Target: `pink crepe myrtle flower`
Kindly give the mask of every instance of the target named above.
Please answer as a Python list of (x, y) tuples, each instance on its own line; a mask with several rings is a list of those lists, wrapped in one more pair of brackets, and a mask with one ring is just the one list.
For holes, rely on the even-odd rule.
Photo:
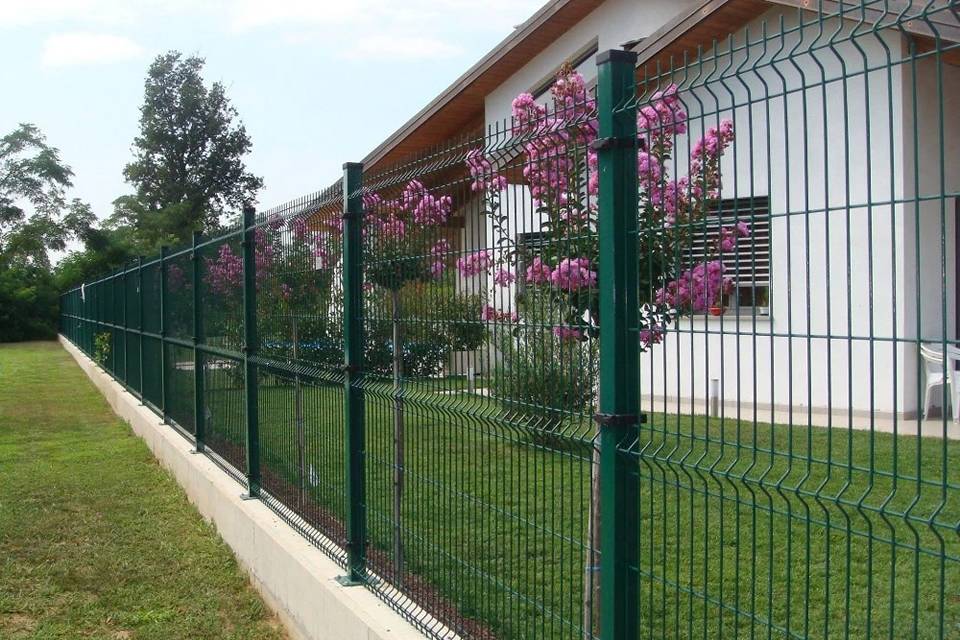
[(480, 317), (484, 321), (506, 321), (517, 322), (519, 319), (518, 313), (514, 312), (501, 311), (490, 305), (485, 305), (481, 311)]
[(532, 284), (545, 284), (549, 282), (553, 270), (541, 260), (539, 256), (534, 258), (530, 266), (526, 270), (525, 277), (526, 281)]
[(718, 243), (719, 250), (724, 253), (732, 253), (736, 248), (737, 242), (740, 238), (744, 238), (750, 236), (750, 229), (748, 224), (744, 221), (740, 221), (735, 225), (721, 228)]
[(437, 260), (432, 263), (430, 267), (431, 275), (434, 279), (438, 279), (442, 277), (446, 270), (446, 263), (441, 260)]
[(666, 149), (672, 148), (674, 136), (686, 132), (687, 115), (683, 108), (679, 98), (677, 85), (672, 84), (652, 95), (649, 104), (638, 109), (637, 116), (637, 124), (638, 134), (642, 137), (650, 137), (651, 146), (660, 146)]
[(653, 325), (648, 328), (642, 329), (639, 333), (640, 347), (647, 348), (655, 344), (659, 344), (662, 342), (665, 335), (665, 330), (663, 326), (659, 325)]
[(507, 269), (501, 268), (495, 272), (493, 279), (496, 284), (501, 287), (507, 287), (515, 281), (516, 277), (512, 272)]
[(458, 270), (463, 277), (471, 277), (488, 272), (492, 265), (492, 251), (488, 250), (482, 250), (467, 255), (458, 259), (456, 263)]
[(563, 341), (580, 341), (583, 337), (583, 332), (578, 328), (562, 326), (557, 326), (553, 328), (553, 335)]
[(567, 258), (561, 261), (551, 274), (550, 281), (556, 287), (566, 291), (575, 291), (582, 288), (595, 287), (597, 283), (597, 273), (591, 269), (591, 259), (580, 257), (582, 258)]
[(237, 291), (241, 282), (243, 270), (242, 258), (233, 253), (230, 245), (224, 244), (220, 246), (217, 259), (205, 259), (206, 283), (212, 293), (222, 295)]
[(512, 116), (518, 124), (518, 129), (522, 132), (532, 132), (537, 130), (540, 126), (546, 115), (546, 109), (543, 105), (537, 104), (531, 93), (521, 93), (512, 101)]
[(379, 221), (380, 235), (384, 238), (396, 240), (402, 239), (405, 234), (405, 223), (399, 218), (390, 217), (386, 219)]
[(721, 261), (715, 260), (705, 263), (701, 263), (692, 268), (685, 271), (676, 279), (657, 291), (655, 298), (658, 303), (665, 304), (677, 310), (688, 310), (694, 313), (703, 313), (720, 301), (723, 294), (732, 292), (733, 280), (724, 276), (724, 267)]
[(596, 205), (592, 203), (589, 207), (571, 206), (566, 206), (561, 208), (558, 213), (559, 219), (570, 224), (586, 224), (596, 215)]
[(448, 253), (451, 249), (449, 241), (445, 238), (441, 238), (433, 245), (430, 252), (432, 256), (436, 257), (440, 257)]
[(493, 193), (501, 191), (507, 187), (507, 179), (503, 176), (495, 172), (491, 163), (485, 156), (481, 149), (473, 149), (467, 153), (466, 162), (472, 179), (471, 190), (475, 192), (486, 191)]

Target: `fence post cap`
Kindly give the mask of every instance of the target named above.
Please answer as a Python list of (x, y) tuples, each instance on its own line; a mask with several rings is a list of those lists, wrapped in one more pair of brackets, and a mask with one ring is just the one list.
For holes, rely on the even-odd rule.
[(628, 51), (620, 49), (610, 49), (599, 53), (596, 58), (596, 64), (598, 65), (610, 62), (624, 62), (635, 63), (638, 59), (638, 53), (634, 51)]

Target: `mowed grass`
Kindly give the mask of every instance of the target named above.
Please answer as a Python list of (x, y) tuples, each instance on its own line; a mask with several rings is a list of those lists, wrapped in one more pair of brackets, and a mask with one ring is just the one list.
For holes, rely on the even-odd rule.
[(5, 640), (38, 639), (248, 639), (267, 640), (287, 637), (250, 585), (227, 547), (188, 502), (182, 490), (158, 464), (145, 445), (115, 415), (66, 352), (56, 342), (0, 345), (0, 637)]
[[(960, 443), (874, 433), (650, 414), (632, 456), (639, 481), (640, 530), (637, 542), (642, 638), (960, 638)], [(406, 451), (402, 521), (406, 568), (467, 619), (500, 638), (582, 638), (583, 568), (589, 498), (589, 449), (571, 442), (565, 448), (522, 427), (492, 399), (413, 388), (405, 405)], [(342, 388), (303, 386), (304, 482), (311, 501), (328, 514), (343, 518)], [(381, 571), (388, 570), (392, 552), (393, 433), (392, 402), (387, 385), (371, 381), (366, 388), (367, 488), (371, 543)], [(300, 485), (293, 386), (271, 375), (260, 379), (260, 428), (264, 468), (293, 485)], [(210, 389), (211, 418), (221, 425), (237, 423), (235, 389)], [(570, 426), (570, 431), (583, 433), (586, 423)]]

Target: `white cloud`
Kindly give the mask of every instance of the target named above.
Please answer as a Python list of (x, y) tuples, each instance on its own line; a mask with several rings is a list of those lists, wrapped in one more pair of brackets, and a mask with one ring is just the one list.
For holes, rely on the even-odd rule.
[(77, 32), (53, 35), (45, 40), (41, 61), (44, 66), (53, 67), (116, 62), (138, 58), (142, 55), (143, 49), (135, 42), (127, 37), (108, 34), (88, 33)]
[(458, 55), (462, 50), (458, 47), (438, 39), (418, 36), (407, 36), (388, 34), (380, 34), (361, 37), (350, 42), (341, 53), (341, 57), (353, 59), (369, 59), (383, 56), (395, 59), (413, 60)]

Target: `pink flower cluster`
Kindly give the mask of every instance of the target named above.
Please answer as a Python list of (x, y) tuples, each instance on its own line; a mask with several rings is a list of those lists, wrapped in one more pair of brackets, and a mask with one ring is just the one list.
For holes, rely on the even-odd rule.
[(466, 162), (472, 179), (471, 190), (475, 192), (483, 191), (487, 191), (491, 193), (498, 193), (507, 187), (507, 179), (503, 176), (495, 172), (491, 163), (486, 157), (481, 149), (473, 149), (467, 153)]
[(495, 284), (501, 287), (507, 287), (515, 281), (516, 277), (510, 270), (503, 268), (496, 270), (493, 279)]
[(493, 263), (493, 255), (491, 250), (481, 250), (459, 258), (456, 263), (458, 270), (463, 277), (471, 277), (488, 272)]
[(259, 279), (266, 275), (272, 265), (275, 252), (273, 244), (269, 240), (266, 230), (261, 227), (256, 229), (255, 234), (255, 253), (254, 251), (256, 274)]
[(485, 305), (481, 311), (481, 319), (484, 321), (506, 321), (517, 322), (519, 319), (518, 313), (514, 312), (501, 311), (490, 305)]
[(718, 127), (710, 127), (704, 137), (696, 143), (690, 157), (690, 178), (685, 177), (665, 182), (665, 169), (663, 164), (666, 153), (662, 147), (654, 147), (652, 151), (640, 151), (638, 155), (638, 172), (641, 189), (647, 194), (651, 205), (661, 214), (665, 226), (669, 228), (686, 219), (690, 214), (694, 202), (720, 197), (720, 179), (719, 158), (733, 140), (733, 123), (725, 119)]
[(731, 279), (724, 276), (724, 268), (722, 262), (717, 260), (701, 263), (692, 268), (685, 271), (676, 279), (657, 291), (655, 298), (657, 302), (678, 310), (688, 310), (694, 313), (705, 313), (710, 307), (719, 303), (723, 294), (732, 292), (733, 284)]
[(664, 326), (656, 324), (644, 329), (639, 332), (639, 339), (642, 347), (647, 348), (655, 344), (659, 344), (662, 342), (666, 332)]
[(750, 233), (749, 225), (743, 221), (739, 221), (736, 225), (728, 227), (721, 228), (718, 243), (719, 250), (724, 253), (731, 253), (736, 249), (737, 241), (741, 238), (749, 237)]
[(436, 196), (429, 192), (423, 184), (417, 180), (412, 180), (405, 188), (401, 195), (401, 201), (405, 210), (410, 211), (414, 222), (423, 225), (442, 225), (447, 221), (452, 209), (452, 197), (448, 195)]
[(591, 259), (580, 257), (582, 258), (567, 258), (561, 261), (551, 274), (550, 279), (551, 283), (558, 288), (570, 292), (589, 287), (595, 287), (597, 283), (597, 273), (591, 269)]
[(402, 219), (392, 216), (377, 221), (379, 229), (379, 237), (391, 240), (398, 240), (403, 238), (405, 234), (405, 224)]
[(211, 292), (220, 295), (226, 295), (232, 293), (237, 293), (242, 278), (243, 268), (242, 258), (233, 253), (230, 245), (223, 243), (220, 247), (217, 259), (205, 259), (206, 273), (205, 279)]
[(549, 282), (552, 274), (552, 269), (542, 261), (539, 256), (534, 258), (530, 266), (525, 270), (526, 281), (532, 284), (545, 284)]
[(430, 252), (433, 260), (431, 264), (431, 275), (435, 278), (440, 278), (446, 270), (445, 256), (450, 252), (450, 245), (447, 239), (441, 237), (432, 247)]
[[(597, 125), (594, 115), (595, 102), (586, 90), (582, 75), (570, 69), (564, 69), (558, 76), (553, 88), (554, 112), (548, 116), (545, 106), (536, 103), (531, 94), (522, 93), (512, 102), (512, 114), (520, 132), (534, 135), (533, 139), (524, 145), (526, 160), (523, 173), (535, 202), (547, 202), (561, 206), (565, 205), (570, 193), (577, 190), (577, 149), (583, 149), (579, 155), (586, 153), (588, 166), (596, 167), (596, 153), (585, 149), (587, 144), (596, 137)], [(595, 194), (598, 184), (596, 179), (589, 179), (587, 187), (589, 192)]]
[(580, 341), (583, 337), (583, 331), (577, 328), (562, 326), (557, 326), (553, 328), (553, 335), (563, 341)]
[(658, 91), (651, 96), (651, 103), (639, 109), (637, 113), (637, 123), (638, 135), (647, 140), (647, 149), (653, 149), (659, 146), (664, 149), (672, 148), (675, 135), (684, 133), (688, 130), (686, 126), (687, 116), (680, 102), (677, 84), (670, 84), (662, 90)]

